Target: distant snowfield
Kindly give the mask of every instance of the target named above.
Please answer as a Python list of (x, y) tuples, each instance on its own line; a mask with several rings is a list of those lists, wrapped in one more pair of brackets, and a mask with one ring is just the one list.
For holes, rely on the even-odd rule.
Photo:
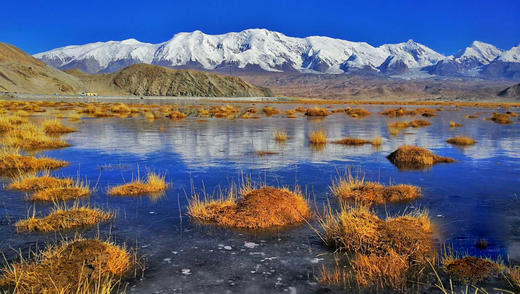
[(451, 56), (445, 56), (427, 47), (412, 40), (396, 44), (386, 44), (376, 48), (365, 42), (357, 42), (318, 36), (302, 38), (289, 37), (281, 33), (262, 29), (249, 29), (243, 31), (210, 36), (199, 31), (177, 34), (170, 40), (157, 44), (144, 43), (133, 39), (118, 41), (99, 42), (82, 45), (67, 46), (36, 54), (33, 56), (55, 67), (62, 69), (78, 68), (89, 73), (102, 73), (111, 72), (135, 63), (145, 63), (166, 66), (212, 70), (231, 69), (278, 72), (285, 71), (293, 71), (311, 73), (328, 73), (335, 74), (362, 70), (394, 75), (406, 74), (412, 69), (420, 69), (430, 74), (441, 75), (460, 74), (470, 76), (497, 60), (503, 63), (520, 63), (520, 46), (514, 47), (510, 50), (504, 51), (490, 44), (476, 41), (466, 48)]

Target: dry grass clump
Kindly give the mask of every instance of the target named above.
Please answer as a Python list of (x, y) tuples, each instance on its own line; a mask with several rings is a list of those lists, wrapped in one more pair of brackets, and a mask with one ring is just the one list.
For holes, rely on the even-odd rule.
[(242, 189), (239, 200), (235, 195), (234, 188), (230, 190), (227, 196), (222, 196), (217, 199), (211, 199), (207, 197), (201, 198), (198, 194), (194, 194), (189, 202), (188, 209), (188, 214), (195, 219), (200, 221), (212, 223), (221, 226), (245, 229), (265, 229), (293, 225), (301, 223), (311, 216), (310, 208), (306, 200), (300, 192), (293, 192), (286, 188), (277, 188), (266, 186), (255, 189), (250, 186), (246, 189)]
[(471, 119), (475, 119), (479, 117), (478, 115), (474, 114), (468, 114), (470, 115), (465, 115), (465, 118)]
[(512, 121), (509, 115), (501, 113), (493, 113), (491, 117), (489, 119), (496, 123), (501, 124), (511, 124), (512, 122)]
[(325, 145), (327, 142), (327, 137), (326, 133), (322, 130), (314, 130), (316, 131), (312, 131), (309, 136), (309, 141), (311, 144), (318, 145)]
[(512, 117), (518, 117), (518, 114), (516, 112), (512, 111), (507, 111), (506, 114)]
[(497, 276), (502, 272), (502, 266), (488, 259), (485, 259), (468, 256), (456, 259), (450, 256), (442, 260), (442, 263), (445, 270), (450, 276), (460, 281), (473, 283), (480, 282), (490, 277)]
[(123, 103), (117, 103), (119, 104), (114, 104), (110, 109), (111, 112), (116, 113), (120, 113), (118, 114), (124, 113), (128, 113), (132, 112), (132, 109), (127, 105)]
[(202, 117), (208, 117), (211, 115), (216, 118), (231, 118), (235, 116), (235, 115), (240, 111), (231, 105), (228, 104), (224, 106), (214, 106), (210, 109), (212, 110), (199, 109), (198, 111), (198, 115)]
[(77, 114), (72, 114), (68, 116), (68, 120), (71, 122), (76, 122), (81, 120), (81, 115)]
[(369, 111), (362, 108), (351, 108), (349, 107), (345, 109), (344, 110), (345, 113), (353, 118), (362, 118), (370, 115), (371, 114)]
[(404, 129), (410, 127), (416, 128), (421, 127), (425, 127), (431, 125), (431, 124), (429, 121), (421, 119), (417, 119), (419, 120), (413, 120), (409, 122), (395, 121), (397, 122), (389, 123), (388, 126), (389, 128), (400, 129)]
[(18, 116), (14, 116), (13, 115), (9, 116), (4, 116), (0, 117), (0, 132), (2, 133), (7, 132), (13, 130), (16, 126), (27, 122), (27, 119)]
[(97, 209), (88, 207), (81, 207), (76, 204), (71, 208), (55, 207), (48, 215), (42, 218), (36, 218), (34, 213), (32, 217), (27, 219), (18, 221), (15, 225), (18, 232), (52, 232), (92, 226), (98, 223), (113, 219), (113, 215), (114, 214)]
[(167, 189), (168, 185), (165, 181), (165, 176), (153, 172), (149, 172), (146, 181), (142, 180), (139, 178), (136, 180), (129, 183), (111, 188), (108, 192), (109, 195), (122, 196), (128, 196), (137, 195), (158, 193), (163, 191)]
[(176, 110), (172, 110), (167, 116), (169, 118), (173, 120), (181, 120), (186, 118), (187, 116), (186, 114)]
[(50, 134), (57, 134), (74, 132), (76, 131), (74, 128), (68, 127), (64, 125), (58, 120), (47, 120), (42, 123), (42, 127), (45, 133)]
[(418, 108), (417, 107), (416, 112), (422, 116), (427, 117), (432, 117), (437, 115), (436, 112), (438, 110), (431, 108)]
[(519, 288), (520, 288), (520, 266), (515, 266), (513, 267), (509, 267), (506, 272), (509, 280), (513, 285), (514, 287)]
[(4, 140), (4, 144), (8, 146), (13, 147), (20, 148), (26, 150), (35, 150), (54, 149), (63, 148), (71, 145), (60, 138), (54, 138), (49, 136), (44, 133), (44, 131), (31, 124), (25, 124), (6, 133)]
[(269, 117), (273, 115), (276, 115), (280, 113), (280, 112), (277, 108), (270, 106), (265, 106), (262, 110), (265, 115)]
[(11, 183), (8, 187), (10, 189), (14, 189), (26, 191), (36, 191), (46, 189), (62, 187), (71, 186), (75, 183), (72, 178), (58, 178), (50, 176), (49, 172), (45, 172), (41, 175), (34, 175), (36, 174), (28, 175), (23, 175), (18, 178)]
[(328, 110), (324, 108), (321, 108), (316, 106), (313, 108), (308, 108), (304, 114), (307, 116), (327, 116), (330, 114)]
[(388, 217), (385, 221), (379, 218), (365, 206), (350, 207), (342, 206), (338, 214), (334, 214), (330, 208), (319, 218), (319, 223), (324, 231), (321, 237), (328, 245), (338, 251), (353, 256), (350, 268), (345, 269), (345, 273), (335, 275), (341, 277), (347, 283), (353, 283), (360, 287), (389, 288), (402, 290), (408, 281), (416, 279), (421, 275), (426, 265), (434, 259), (435, 253), (432, 238), (432, 226), (426, 213), (417, 211), (413, 213), (397, 217)]
[(419, 169), (431, 166), (437, 163), (450, 163), (456, 161), (453, 159), (448, 157), (444, 157), (433, 154), (430, 150), (423, 148), (414, 146), (406, 145), (402, 145), (396, 150), (387, 156), (390, 161), (400, 169)]
[(393, 108), (387, 109), (379, 113), (382, 115), (384, 115), (390, 117), (394, 117), (409, 116), (416, 115), (419, 113), (415, 110), (405, 109), (401, 107), (397, 108)]
[(462, 136), (458, 136), (456, 137), (450, 138), (446, 140), (446, 142), (451, 144), (465, 146), (472, 145), (476, 143), (476, 141), (469, 137)]
[(37, 157), (22, 155), (20, 153), (17, 149), (10, 149), (4, 148), (0, 150), (0, 174), (12, 173), (16, 173), (34, 171), (56, 169), (67, 165), (67, 162), (50, 158), (44, 157)]
[(56, 202), (61, 201), (74, 200), (85, 197), (89, 196), (91, 193), (90, 188), (85, 184), (79, 183), (75, 183), (74, 186), (70, 186), (50, 188), (40, 190), (35, 192), (29, 199), (33, 201)]
[(110, 293), (120, 280), (132, 267), (134, 262), (131, 254), (124, 249), (108, 242), (98, 240), (77, 238), (72, 241), (66, 241), (59, 245), (50, 246), (45, 250), (36, 255), (35, 260), (29, 261), (23, 260), (17, 263), (9, 264), (3, 271), (0, 281), (0, 287), (10, 287), (16, 293)]
[(274, 136), (275, 140), (279, 142), (283, 142), (287, 140), (287, 134), (285, 130), (279, 129), (275, 131)]
[(257, 151), (254, 153), (256, 157), (257, 156), (261, 157), (264, 156), (275, 155), (279, 153), (276, 152), (263, 150), (261, 151)]
[(367, 140), (359, 138), (355, 138), (347, 137), (340, 140), (336, 140), (332, 142), (335, 144), (338, 144), (352, 146), (358, 146), (368, 144), (375, 146), (379, 146), (383, 143), (381, 137), (377, 137), (371, 140)]
[(455, 122), (454, 121), (450, 121), (449, 124), (451, 128), (460, 127), (464, 126), (463, 125)]
[(337, 197), (358, 203), (367, 204), (381, 204), (411, 201), (421, 196), (421, 190), (419, 187), (411, 185), (395, 185), (385, 186), (379, 183), (366, 181), (364, 178), (353, 177), (349, 172), (347, 175), (338, 177), (332, 184), (330, 187), (331, 192)]

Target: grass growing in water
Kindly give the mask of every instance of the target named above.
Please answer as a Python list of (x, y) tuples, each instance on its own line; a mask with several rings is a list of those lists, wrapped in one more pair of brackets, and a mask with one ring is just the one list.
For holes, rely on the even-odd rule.
[(103, 211), (98, 209), (84, 206), (82, 207), (76, 202), (71, 208), (56, 206), (50, 213), (50, 214), (42, 218), (37, 218), (33, 212), (33, 216), (27, 219), (18, 221), (15, 225), (18, 232), (32, 232), (36, 231), (41, 232), (53, 232), (63, 230), (67, 230), (84, 227), (92, 226), (98, 223), (113, 219), (113, 213)]
[(264, 229), (287, 226), (301, 223), (310, 217), (311, 214), (309, 205), (303, 196), (299, 191), (293, 192), (286, 188), (276, 188), (268, 186), (262, 186), (258, 188), (249, 185), (242, 187), (238, 197), (233, 186), (227, 193), (221, 193), (219, 198), (208, 197), (205, 193), (203, 197), (198, 194), (194, 193), (189, 201), (188, 209), (188, 213), (191, 217), (200, 221), (212, 223), (220, 226), (245, 229)]
[(387, 156), (390, 161), (399, 168), (404, 169), (419, 169), (431, 166), (437, 163), (450, 163), (455, 161), (454, 159), (447, 157), (438, 156), (427, 149), (419, 147), (407, 145), (401, 145), (398, 149)]
[(165, 176), (151, 172), (149, 172), (146, 181), (139, 178), (136, 180), (129, 183), (111, 188), (108, 192), (109, 195), (122, 196), (127, 196), (147, 194), (151, 194), (161, 192), (167, 189), (168, 185), (165, 181)]
[(46, 170), (59, 168), (67, 165), (67, 162), (45, 157), (36, 157), (23, 155), (16, 149), (8, 148), (0, 149), (0, 173), (3, 174), (9, 174), (7, 173), (16, 174), (32, 171)]
[(44, 133), (44, 131), (31, 124), (25, 124), (6, 133), (4, 140), (5, 145), (12, 147), (19, 148), (26, 150), (33, 150), (54, 149), (63, 148), (71, 145), (59, 138), (54, 138), (50, 137)]
[(119, 247), (111, 243), (98, 240), (77, 238), (72, 241), (65, 241), (61, 244), (50, 246), (43, 251), (38, 253), (33, 261), (23, 260), (17, 263), (13, 263), (6, 266), (0, 279), (0, 287), (9, 287), (17, 293), (110, 293), (119, 282), (122, 277), (131, 270), (135, 258), (124, 248)]
[(309, 142), (312, 144), (319, 145), (323, 145), (327, 143), (327, 137), (326, 133), (322, 130), (314, 130), (316, 131), (312, 131), (309, 136)]
[(40, 190), (35, 192), (30, 198), (33, 201), (56, 202), (61, 201), (74, 200), (85, 197), (89, 196), (91, 193), (90, 189), (87, 184), (77, 182), (71, 186), (57, 187), (49, 188)]
[(401, 202), (410, 201), (421, 196), (421, 190), (419, 187), (411, 185), (395, 185), (385, 186), (379, 183), (366, 181), (364, 178), (354, 177), (350, 172), (343, 176), (339, 176), (330, 187), (331, 192), (338, 198), (352, 201), (357, 203), (370, 204), (384, 204), (390, 202)]
[(280, 129), (275, 131), (274, 136), (275, 140), (279, 142), (283, 142), (287, 140), (287, 134), (285, 130), (282, 130)]
[(334, 144), (338, 144), (352, 146), (358, 146), (368, 144), (370, 144), (374, 146), (379, 146), (383, 143), (381, 137), (377, 137), (371, 140), (367, 140), (359, 138), (355, 138), (347, 137), (346, 138), (339, 140), (333, 141)]
[(501, 113), (493, 113), (491, 117), (489, 119), (494, 122), (500, 124), (511, 124), (512, 122), (511, 118), (509, 115)]
[(46, 171), (41, 174), (35, 174), (23, 175), (13, 181), (8, 187), (10, 189), (14, 189), (26, 191), (36, 191), (45, 189), (63, 187), (68, 186), (72, 186), (74, 183), (73, 179), (69, 178), (58, 178), (50, 176), (49, 171)]
[(42, 123), (42, 127), (45, 133), (50, 134), (58, 134), (74, 132), (77, 131), (73, 128), (71, 128), (64, 125), (58, 120), (47, 120)]
[(476, 143), (476, 141), (469, 137), (461, 136), (457, 136), (459, 137), (454, 137), (446, 140), (446, 142), (451, 144), (465, 146), (472, 145)]

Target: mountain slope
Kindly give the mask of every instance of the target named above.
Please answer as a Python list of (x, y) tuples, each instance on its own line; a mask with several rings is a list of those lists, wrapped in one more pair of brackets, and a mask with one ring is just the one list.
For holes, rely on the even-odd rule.
[(74, 77), (47, 65), (41, 61), (29, 55), (18, 48), (12, 45), (0, 42), (0, 91), (10, 92), (31, 93), (35, 93), (34, 89), (43, 94), (64, 93), (72, 93), (81, 91), (82, 84), (80, 80)]
[(111, 74), (104, 74), (90, 75), (77, 70), (69, 70), (68, 72), (76, 76), (84, 81), (91, 88), (104, 93), (124, 95), (153, 96), (186, 96), (219, 97), (227, 96), (242, 97), (258, 96), (256, 97), (272, 96), (270, 89), (258, 87), (244, 81), (238, 77), (221, 75), (199, 71), (189, 70), (176, 70), (159, 66), (143, 64), (134, 64)]

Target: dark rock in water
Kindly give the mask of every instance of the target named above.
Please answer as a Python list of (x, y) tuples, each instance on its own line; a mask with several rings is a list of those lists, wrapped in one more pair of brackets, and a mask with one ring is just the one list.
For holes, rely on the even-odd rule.
[(499, 97), (512, 98), (520, 98), (520, 83), (515, 85), (514, 85), (507, 88), (501, 91), (497, 94)]

